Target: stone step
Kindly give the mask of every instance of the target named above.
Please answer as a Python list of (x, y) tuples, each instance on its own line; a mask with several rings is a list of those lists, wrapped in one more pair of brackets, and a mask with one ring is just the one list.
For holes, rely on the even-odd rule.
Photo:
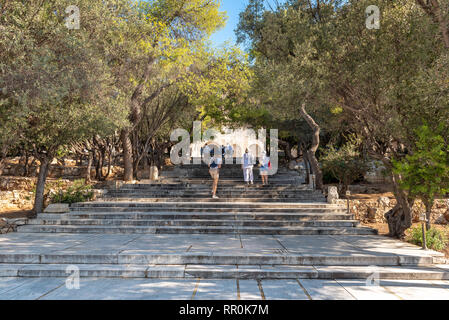
[[(129, 278), (188, 278), (217, 279), (344, 279), (365, 279), (368, 283), (373, 280), (385, 280), (389, 279), (404, 280), (449, 280), (449, 272), (447, 267), (398, 267), (392, 266), (374, 268), (370, 267), (350, 266), (324, 266), (320, 267), (308, 266), (282, 266), (274, 265), (270, 267), (255, 265), (220, 266), (190, 265), (122, 265), (106, 264), (97, 265), (77, 265), (80, 277)], [(12, 264), (0, 266), (0, 276), (7, 277), (66, 277), (74, 272), (74, 265), (64, 264), (34, 264), (28, 265)]]
[(156, 227), (134, 226), (75, 226), (69, 225), (65, 226), (59, 225), (25, 225), (18, 227), (17, 231), (24, 233), (86, 233), (109, 234), (235, 234), (258, 235), (372, 235), (377, 234), (376, 230), (364, 227), (249, 227), (227, 226), (182, 226), (178, 227), (174, 226), (160, 226)]
[[(281, 194), (302, 196), (303, 197), (324, 196), (322, 193), (299, 190), (264, 190), (231, 188), (226, 190), (218, 188), (217, 190), (217, 194), (225, 194), (240, 195), (244, 194), (251, 195), (277, 195)], [(130, 189), (108, 190), (105, 194), (181, 194), (192, 195), (205, 194), (210, 195), (211, 191), (211, 187), (206, 187), (199, 189), (155, 189), (138, 189), (134, 190)]]
[(99, 199), (106, 201), (114, 201), (113, 199), (119, 199), (115, 201), (134, 201), (137, 199), (154, 199), (153, 203), (159, 199), (163, 199), (170, 202), (175, 201), (180, 202), (193, 200), (197, 202), (217, 202), (221, 200), (223, 202), (253, 202), (257, 201), (266, 202), (279, 202), (275, 200), (280, 200), (288, 202), (300, 202), (304, 203), (311, 202), (317, 203), (318, 202), (325, 203), (325, 197), (321, 196), (313, 196), (307, 197), (291, 195), (247, 195), (243, 194), (237, 195), (224, 195), (220, 193), (217, 193), (218, 199), (211, 198), (211, 193), (196, 195), (189, 195), (172, 193), (170, 194), (149, 194), (142, 193), (138, 194), (108, 194)]
[[(208, 168), (207, 170), (203, 170), (199, 173), (194, 174), (182, 172), (169, 172), (161, 174), (159, 178), (166, 179), (192, 180), (206, 179), (210, 180), (211, 178)], [(300, 175), (278, 174), (269, 176), (270, 181), (279, 181), (283, 180), (290, 181), (303, 181), (304, 177)], [(220, 169), (220, 179), (227, 180), (231, 180), (238, 181), (242, 182), (244, 179), (242, 171), (234, 172), (225, 172), (225, 175)], [(255, 180), (261, 180), (258, 170), (253, 172), (253, 176)]]
[[(291, 189), (287, 190), (283, 189), (279, 190), (260, 189), (244, 188), (238, 188), (217, 188), (217, 192), (225, 194), (229, 193), (232, 194), (239, 194), (243, 192), (246, 194), (295, 194), (304, 196), (323, 195), (322, 193), (303, 190), (297, 190)], [(200, 188), (170, 188), (166, 189), (162, 188), (144, 189), (125, 189), (111, 190), (107, 193), (121, 193), (125, 194), (130, 193), (150, 193), (148, 192), (157, 193), (176, 193), (193, 194), (210, 193), (211, 189), (210, 187), (204, 187)]]
[(212, 212), (202, 213), (180, 212), (172, 213), (168, 212), (148, 213), (131, 212), (121, 213), (96, 211), (91, 213), (85, 212), (78, 212), (74, 211), (68, 214), (39, 214), (38, 219), (104, 219), (111, 220), (115, 219), (142, 220), (174, 220), (178, 219), (185, 220), (191, 220), (195, 219), (204, 220), (253, 220), (262, 221), (266, 220), (285, 221), (318, 221), (327, 220), (331, 221), (338, 220), (355, 220), (354, 215), (321, 213), (322, 214), (306, 213), (285, 213), (281, 214), (277, 213), (226, 213)]
[[(188, 166), (178, 167), (171, 170), (164, 170), (160, 172), (160, 176), (181, 175), (195, 176), (197, 175), (206, 173), (207, 175), (209, 172), (209, 167), (205, 165), (201, 166), (196, 167), (192, 166)], [(243, 176), (243, 170), (241, 165), (236, 165), (232, 166), (224, 164), (220, 169), (220, 172), (231, 173), (239, 176)], [(292, 177), (301, 175), (298, 171), (291, 171), (279, 170), (279, 168), (273, 176), (290, 176)], [(256, 165), (253, 169), (253, 173), (257, 175), (260, 171), (260, 168)]]
[[(217, 195), (224, 196), (230, 196), (243, 198), (250, 197), (254, 198), (273, 197), (293, 197), (305, 199), (312, 198), (324, 198), (323, 194), (314, 193), (306, 194), (300, 192), (290, 191), (254, 191), (250, 192), (242, 190), (232, 190), (227, 191), (217, 190)], [(125, 196), (146, 196), (150, 195), (156, 197), (160, 195), (163, 196), (168, 196), (199, 197), (197, 198), (208, 197), (211, 195), (211, 189), (205, 189), (203, 190), (157, 190), (133, 191), (129, 190), (123, 191), (110, 191), (106, 193), (106, 196), (114, 195)]]
[[(204, 184), (211, 185), (212, 181), (210, 177), (199, 178), (195, 179), (191, 178), (171, 178), (172, 183), (200, 184)], [(269, 182), (270, 184), (278, 186), (295, 186), (302, 187), (304, 183), (297, 179), (291, 179), (287, 180), (287, 179), (278, 180), (270, 179)], [(233, 186), (242, 185), (246, 185), (242, 179), (235, 179), (220, 177), (219, 181), (219, 185), (229, 185)], [(260, 185), (261, 181), (259, 180), (254, 180), (255, 184), (259, 183)]]
[(270, 213), (282, 215), (283, 214), (304, 214), (302, 213), (311, 214), (345, 214), (347, 211), (343, 209), (310, 208), (271, 208), (273, 207), (259, 208), (235, 207), (209, 207), (202, 205), (204, 206), (193, 207), (169, 206), (138, 206), (134, 207), (118, 206), (91, 206), (75, 207), (71, 208), (71, 212), (82, 213), (102, 212), (131, 213), (145, 213), (149, 212), (158, 213), (167, 212), (174, 213), (196, 213), (200, 214), (212, 212), (213, 213), (231, 213), (236, 214), (245, 213), (249, 214)]
[(243, 209), (268, 209), (272, 210), (281, 209), (292, 209), (312, 212), (317, 211), (329, 210), (336, 211), (346, 211), (346, 208), (343, 206), (324, 203), (270, 203), (262, 202), (256, 203), (245, 201), (232, 203), (219, 201), (221, 199), (215, 199), (218, 200), (211, 203), (204, 203), (200, 201), (196, 202), (192, 201), (174, 203), (165, 201), (155, 204), (149, 201), (144, 201), (140, 202), (134, 201), (99, 201), (75, 203), (71, 205), (71, 208), (99, 208), (110, 207), (120, 208), (118, 207), (127, 208), (189, 208), (199, 209), (202, 208), (209, 208), (230, 209), (234, 208)]
[(229, 213), (238, 214), (243, 213), (252, 214), (267, 213), (284, 214), (293, 213), (300, 214), (304, 213), (325, 214), (344, 214), (346, 210), (313, 209), (278, 208), (247, 208), (243, 207), (225, 208), (215, 208), (201, 207), (197, 208), (187, 207), (116, 207), (109, 206), (99, 207), (92, 206), (92, 207), (87, 206), (85, 207), (76, 207), (71, 209), (71, 212), (80, 214), (81, 213), (104, 212), (127, 213), (151, 213), (149, 212), (158, 213), (162, 212), (179, 213), (198, 213), (200, 214), (212, 212), (217, 213)]
[[(132, 191), (141, 190), (176, 190), (180, 189), (191, 190), (209, 190), (211, 185), (212, 185), (212, 181), (208, 181), (208, 183), (204, 184), (173, 183), (158, 183), (154, 182), (150, 184), (125, 184), (121, 186), (118, 190), (128, 190)], [(242, 182), (233, 186), (231, 185), (218, 185), (218, 190), (234, 190), (236, 189), (250, 191), (295, 191), (309, 193), (322, 193), (319, 191), (310, 189), (308, 185), (292, 186), (286, 185), (280, 186), (272, 184), (264, 186), (258, 183), (248, 185)]]
[(220, 196), (219, 199), (214, 199), (210, 196), (206, 198), (190, 197), (181, 197), (174, 198), (167, 195), (167, 197), (160, 197), (154, 198), (150, 196), (146, 197), (143, 195), (138, 195), (134, 197), (130, 196), (124, 197), (114, 197), (112, 194), (109, 198), (108, 196), (102, 198), (102, 200), (117, 201), (131, 201), (140, 200), (148, 202), (184, 202), (190, 200), (193, 202), (205, 203), (210, 202), (226, 202), (230, 203), (239, 202), (253, 202), (257, 203), (261, 202), (282, 203), (308, 203), (314, 201), (318, 203), (323, 203), (326, 198), (298, 198), (280, 197), (278, 198), (266, 197), (250, 198), (252, 197), (238, 198), (226, 197)]
[(345, 214), (345, 210), (308, 209), (270, 208), (256, 208), (252, 209), (244, 208), (212, 208), (202, 207), (198, 208), (170, 207), (137, 207), (133, 208), (121, 207), (78, 207), (71, 209), (71, 212), (79, 214), (84, 213), (106, 212), (117, 213), (163, 213), (161, 212), (170, 213), (195, 213), (202, 214), (211, 212), (216, 213), (220, 213), (239, 214), (244, 213), (249, 214), (272, 213), (280, 215), (285, 214), (300, 214), (304, 213), (321, 214)]
[[(199, 190), (116, 190), (118, 191), (112, 190), (105, 193), (106, 196), (114, 195), (121, 196), (146, 196), (150, 195), (156, 197), (159, 195), (176, 197), (180, 196), (191, 197), (199, 197), (197, 198), (208, 197), (211, 195), (211, 187)], [(217, 191), (217, 195), (224, 196), (232, 196), (237, 198), (252, 197), (275, 197), (279, 196), (286, 197), (294, 197), (306, 199), (309, 198), (325, 198), (323, 194), (319, 193), (313, 193), (297, 191), (248, 191), (236, 189), (234, 190), (226, 190), (226, 191), (218, 189)]]
[(41, 219), (33, 219), (28, 222), (29, 225), (41, 225), (84, 226), (114, 226), (118, 227), (135, 226), (202, 226), (206, 227), (213, 226), (257, 227), (358, 227), (361, 223), (355, 220), (337, 221), (333, 220), (309, 221), (294, 221), (264, 220), (215, 220), (205, 219), (183, 220), (179, 219), (173, 220), (135, 220), (127, 219), (125, 220), (117, 219)]
[[(208, 164), (204, 162), (202, 158), (195, 158), (196, 163), (194, 163), (192, 159), (191, 163), (185, 164), (181, 164), (172, 166), (168, 166), (164, 167), (164, 172), (172, 170), (181, 169), (196, 168), (194, 169), (201, 168), (208, 168)], [(222, 163), (222, 167), (237, 168), (241, 171), (241, 165), (242, 158), (240, 157), (234, 157), (232, 163), (227, 163), (227, 160), (223, 159)], [(293, 172), (293, 173), (297, 172), (296, 170), (292, 170), (284, 166), (279, 166), (278, 171), (279, 172)], [(237, 161), (241, 161), (238, 164)]]
[[(188, 169), (168, 171), (162, 172), (160, 176), (168, 177), (173, 176), (181, 176), (194, 177), (209, 176), (209, 168), (205, 166), (205, 167), (198, 169)], [(240, 168), (235, 168), (223, 167), (219, 170), (220, 174), (228, 175), (231, 177), (243, 177), (243, 170)], [(300, 177), (300, 174), (297, 172), (288, 173), (290, 172), (276, 172), (276, 174), (271, 177), (275, 178), (281, 177), (286, 178)], [(260, 175), (260, 171), (259, 168), (253, 168), (253, 176)]]
[(249, 265), (270, 266), (274, 265), (297, 266), (417, 266), (430, 266), (434, 264), (434, 257), (430, 256), (396, 255), (352, 255), (348, 253), (344, 255), (308, 255), (291, 253), (286, 251), (281, 253), (272, 252), (264, 254), (251, 253), (246, 251), (223, 254), (217, 252), (205, 253), (197, 253), (193, 252), (185, 253), (170, 252), (166, 253), (149, 250), (130, 250), (119, 253), (92, 253), (86, 250), (86, 252), (78, 251), (71, 253), (0, 253), (0, 266), (8, 264), (74, 264), (78, 265), (93, 264), (136, 265), (182, 265), (195, 264), (207, 266), (222, 265)]

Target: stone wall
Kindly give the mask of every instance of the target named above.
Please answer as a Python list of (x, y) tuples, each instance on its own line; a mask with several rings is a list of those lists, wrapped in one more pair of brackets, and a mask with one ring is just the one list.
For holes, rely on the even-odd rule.
[[(34, 201), (34, 190), (37, 178), (35, 178), (0, 176), (0, 212), (12, 210), (28, 210), (32, 208)], [(59, 188), (65, 189), (72, 183), (70, 180), (56, 179), (49, 179), (45, 188), (51, 192), (61, 189)]]
[[(59, 165), (55, 160), (51, 165), (49, 169), (48, 176), (50, 178), (54, 178), (77, 179), (84, 178), (86, 174), (87, 167), (86, 165), (78, 166), (73, 165), (74, 161), (66, 160), (67, 165), (65, 166)], [(4, 167), (0, 176), (13, 176), (18, 177), (23, 176), (24, 170), (23, 165), (18, 163), (18, 159), (14, 158), (7, 161)], [(110, 178), (117, 177), (123, 174), (123, 169), (119, 166), (111, 166)], [(29, 177), (36, 177), (40, 168), (36, 165), (34, 165), (29, 167)], [(95, 177), (95, 169), (92, 165), (91, 172), (91, 177)], [(108, 174), (107, 173), (107, 165), (102, 168), (104, 175)]]
[[(68, 167), (61, 166), (55, 165), (51, 165), (49, 170), (48, 177), (53, 178), (84, 178), (87, 168), (86, 166)], [(23, 168), (18, 165), (10, 165), (3, 170), (2, 175), (7, 176), (19, 176), (23, 175)], [(111, 166), (111, 172), (110, 177), (114, 177), (122, 174), (121, 168), (117, 166)], [(38, 168), (33, 166), (30, 170), (30, 176), (37, 176), (38, 172)], [(92, 167), (91, 172), (91, 177), (95, 177), (95, 168)], [(103, 173), (105, 176), (107, 173), (107, 167), (102, 167)]]
[(15, 210), (28, 210), (32, 208), (34, 198), (34, 194), (35, 193), (21, 190), (15, 190), (13, 191), (0, 191), (0, 211)]
[(36, 178), (17, 177), (11, 176), (0, 176), (0, 191), (10, 191), (15, 190), (28, 191), (32, 191), (34, 187), (36, 182)]
[[(350, 212), (355, 215), (356, 219), (367, 224), (369, 222), (386, 223), (386, 219), (384, 218), (384, 214), (396, 205), (396, 201), (394, 198), (382, 197), (375, 199), (364, 199), (350, 200)], [(440, 199), (435, 201), (435, 203), (432, 209), (431, 219), (431, 223), (445, 224), (449, 224), (449, 199)], [(418, 200), (413, 207), (413, 222), (419, 222), (419, 215), (423, 212), (425, 212), (425, 208), (422, 202)], [(347, 206), (347, 199), (340, 199), (335, 203)]]

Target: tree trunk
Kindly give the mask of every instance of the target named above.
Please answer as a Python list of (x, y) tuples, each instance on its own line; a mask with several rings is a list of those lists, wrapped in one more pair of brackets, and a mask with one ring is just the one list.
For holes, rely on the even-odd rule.
[(323, 190), (323, 178), (321, 168), (320, 168), (318, 160), (317, 160), (314, 152), (309, 150), (308, 153), (308, 155), (310, 162), (312, 170), (312, 171), (315, 175), (315, 177), (316, 189), (321, 190)]
[(442, 13), (438, 14), (438, 21), (440, 30), (442, 34), (443, 42), (445, 46), (446, 49), (449, 49), (449, 30), (448, 23), (444, 18), (442, 14), (440, 14)]
[(27, 175), (28, 177), (32, 175), (33, 173), (33, 169), (35, 165), (36, 161), (36, 159), (34, 156), (30, 164), (29, 165), (28, 173)]
[(92, 151), (93, 159), (93, 165), (95, 168), (95, 179), (99, 180), (98, 177), (98, 156), (97, 152), (94, 147), (94, 150)]
[(302, 116), (312, 130), (313, 131), (312, 144), (310, 148), (307, 152), (310, 164), (311, 164), (312, 172), (315, 174), (316, 188), (322, 191), (323, 187), (323, 177), (321, 169), (315, 155), (320, 143), (320, 128), (314, 120), (307, 112), (305, 108), (305, 104), (303, 103), (300, 110)]
[(145, 156), (144, 154), (143, 160), (144, 176), (145, 180), (147, 177), (148, 174), (148, 178), (151, 178), (150, 173), (150, 171), (149, 158), (147, 154)]
[(88, 156), (88, 160), (87, 169), (85, 175), (86, 182), (89, 183), (91, 182), (91, 171), (93, 159), (93, 155), (91, 151), (89, 151)]
[(303, 150), (302, 153), (303, 153), (303, 157), (304, 165), (306, 172), (306, 179), (305, 183), (308, 184), (310, 183), (310, 179), (309, 181), (310, 175), (310, 163), (308, 157), (307, 151), (305, 150)]
[(339, 192), (340, 190), (340, 196), (342, 197), (346, 197), (346, 193), (348, 190), (348, 186), (349, 184), (345, 182), (342, 182), (341, 185)]
[(105, 180), (109, 177), (111, 173), (112, 163), (112, 153), (110, 150), (108, 153), (108, 162), (107, 173), (105, 177), (104, 176)]
[(278, 141), (280, 145), (281, 145), (285, 152), (285, 156), (287, 157), (288, 161), (294, 160), (294, 158), (291, 153), (291, 146), (289, 142), (283, 141), (279, 139)]
[(431, 214), (433, 203), (432, 203), (429, 201), (425, 201), (424, 204), (425, 204), (426, 216), (426, 230), (429, 230), (431, 227)]
[(40, 165), (38, 177), (36, 187), (36, 191), (33, 211), (34, 211), (35, 215), (43, 212), (44, 200), (44, 195), (45, 185), (51, 160), (49, 156), (44, 156), (39, 159), (40, 161)]
[(5, 161), (7, 157), (7, 149), (3, 146), (2, 150), (1, 148), (0, 151), (0, 175), (2, 175), (4, 167), (5, 167)]
[[(28, 175), (29, 169), (28, 165), (29, 157), (29, 156), (26, 150), (24, 150), (23, 153), (24, 162), (23, 163), (23, 171), (22, 176), (25, 177)], [(19, 162), (20, 164), (20, 161)]]
[(26, 177), (30, 176), (30, 169), (33, 165), (35, 161), (34, 157), (33, 160), (32, 159), (31, 164), (29, 163), (30, 157), (30, 156), (27, 152), (26, 154), (24, 166), (24, 177)]
[(123, 150), (124, 177), (123, 180), (127, 182), (133, 180), (133, 158), (131, 141), (129, 135), (129, 128), (126, 128), (121, 131), (121, 138)]
[(384, 215), (388, 223), (389, 231), (389, 236), (397, 238), (403, 238), (406, 230), (412, 226), (412, 207), (414, 203), (413, 199), (408, 198), (404, 191), (400, 189), (399, 184), (399, 177), (393, 173), (393, 181), (394, 193), (397, 203), (395, 207), (387, 212)]
[(98, 160), (96, 166), (96, 176), (98, 181), (102, 181), (104, 180), (103, 171), (105, 155), (104, 149), (100, 148), (100, 149), (98, 152)]
[(425, 3), (425, 0), (416, 0), (417, 2), (427, 14), (427, 15), (431, 17), (434, 22), (438, 24), (442, 37), (442, 39), (446, 49), (449, 49), (449, 21), (446, 20), (438, 0), (427, 0)]

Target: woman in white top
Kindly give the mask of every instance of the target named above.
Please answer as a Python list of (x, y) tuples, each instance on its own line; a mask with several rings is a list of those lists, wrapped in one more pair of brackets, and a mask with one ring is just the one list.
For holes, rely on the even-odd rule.
[(263, 151), (262, 154), (262, 158), (260, 162), (260, 173), (262, 180), (262, 184), (264, 185), (268, 185), (268, 172), (269, 168), (270, 158), (267, 156), (265, 151)]

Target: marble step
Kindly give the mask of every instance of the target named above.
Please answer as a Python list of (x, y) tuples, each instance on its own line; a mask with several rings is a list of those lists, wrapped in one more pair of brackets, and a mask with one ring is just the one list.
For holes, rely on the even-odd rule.
[(212, 208), (202, 207), (198, 208), (186, 207), (156, 207), (158, 206), (150, 207), (121, 207), (106, 206), (102, 207), (76, 207), (71, 209), (71, 212), (81, 213), (104, 212), (129, 213), (163, 212), (178, 213), (199, 213), (199, 214), (212, 212), (219, 213), (231, 213), (235, 214), (244, 213), (253, 213), (251, 214), (268, 213), (282, 214), (293, 213), (300, 214), (304, 213), (327, 214), (344, 214), (346, 210), (307, 209), (281, 208), (251, 208), (249, 209), (244, 207), (226, 208)]
[[(180, 174), (196, 176), (197, 175), (206, 173), (208, 174), (209, 169), (208, 165), (197, 166), (189, 165), (191, 166), (178, 167), (171, 170), (166, 170), (161, 172), (161, 175), (180, 175)], [(243, 170), (241, 165), (225, 165), (221, 165), (220, 172), (231, 173), (235, 174), (239, 176), (243, 176)], [(273, 176), (298, 176), (301, 174), (296, 171), (286, 171), (278, 169)], [(253, 174), (258, 174), (261, 169), (257, 166), (253, 166)]]
[(17, 228), (17, 231), (23, 233), (85, 233), (108, 234), (235, 234), (258, 235), (372, 235), (377, 234), (376, 230), (364, 227), (250, 227), (228, 226), (159, 226), (155, 227), (135, 226), (77, 226), (69, 225), (65, 226), (59, 225), (25, 225)]
[(333, 220), (307, 221), (299, 221), (259, 220), (215, 220), (205, 219), (183, 220), (179, 219), (173, 220), (134, 220), (128, 219), (124, 220), (116, 219), (38, 219), (29, 220), (28, 225), (40, 225), (83, 226), (115, 226), (119, 227), (136, 226), (215, 226), (255, 227), (356, 227), (360, 226), (360, 222), (356, 220), (337, 221)]
[(250, 214), (269, 213), (279, 214), (279, 215), (292, 213), (293, 214), (311, 213), (318, 214), (342, 214), (346, 213), (346, 210), (306, 209), (282, 208), (251, 208), (249, 209), (244, 207), (226, 208), (212, 208), (202, 207), (198, 208), (186, 207), (160, 207), (156, 206), (152, 207), (121, 207), (106, 206), (102, 207), (76, 207), (71, 209), (71, 212), (78, 213), (112, 212), (119, 213), (151, 213), (149, 212), (158, 213), (164, 212), (177, 213), (196, 213), (200, 214), (212, 212), (217, 213), (226, 213), (235, 214), (246, 213)]
[[(218, 188), (217, 192), (224, 194), (233, 194), (237, 193), (239, 194), (243, 193), (251, 195), (252, 194), (271, 194), (275, 195), (280, 194), (294, 194), (304, 196), (311, 196), (318, 195), (323, 196), (323, 194), (319, 192), (314, 192), (302, 190), (296, 190), (292, 189), (288, 190), (273, 190), (263, 189), (241, 188)], [(204, 187), (200, 188), (170, 188), (166, 189), (162, 188), (144, 189), (125, 189), (111, 190), (107, 193), (116, 193), (118, 194), (125, 193), (123, 194), (130, 193), (176, 193), (193, 194), (210, 193), (211, 189), (210, 187)]]
[[(310, 208), (274, 208), (270, 207), (262, 208), (232, 207), (208, 207), (204, 206), (196, 207), (168, 206), (154, 206), (138, 206), (134, 207), (118, 206), (94, 206), (72, 207), (70, 211), (75, 212), (121, 212), (136, 213), (155, 212), (167, 212), (199, 213), (199, 214), (212, 212), (217, 213), (251, 213), (255, 214), (262, 213), (285, 214), (290, 213), (303, 214), (301, 213), (322, 214), (345, 214), (347, 211), (343, 209), (322, 209), (318, 208), (314, 209)], [(172, 203), (176, 205), (176, 202)]]
[[(211, 185), (212, 181), (210, 177), (203, 177), (201, 178), (168, 178), (173, 183), (197, 184), (202, 184)], [(269, 179), (270, 185), (281, 186), (285, 187), (286, 186), (296, 186), (301, 187), (304, 185), (302, 180), (294, 179), (280, 179), (282, 180)], [(219, 184), (220, 185), (241, 186), (246, 184), (242, 179), (238, 179), (222, 177), (220, 175)], [(261, 183), (261, 180), (253, 180), (256, 185)]]
[[(288, 202), (294, 202), (296, 201), (304, 203), (310, 202), (319, 203), (325, 203), (326, 199), (322, 196), (313, 196), (305, 197), (307, 196), (289, 195), (259, 195), (233, 194), (234, 195), (217, 193), (218, 199), (211, 198), (211, 192), (201, 194), (179, 194), (175, 193), (159, 194), (145, 193), (131, 194), (108, 194), (97, 200), (103, 199), (105, 201), (114, 201), (111, 199), (119, 199), (116, 201), (132, 201), (135, 199), (156, 199), (152, 201), (159, 199), (164, 199), (167, 201), (175, 201), (180, 202), (192, 200), (199, 202), (217, 202), (221, 200), (221, 202), (229, 202), (233, 200), (232, 202), (253, 202), (257, 201), (266, 202), (277, 202), (277, 200), (282, 200)], [(126, 200), (131, 199), (133, 200)]]
[(143, 208), (166, 207), (172, 208), (177, 207), (189, 207), (197, 209), (202, 208), (220, 208), (230, 209), (234, 208), (245, 209), (285, 209), (308, 210), (312, 211), (321, 210), (330, 210), (345, 211), (346, 209), (344, 206), (321, 203), (263, 203), (265, 202), (254, 203), (246, 201), (231, 203), (220, 201), (220, 199), (214, 199), (215, 201), (211, 203), (205, 203), (201, 201), (188, 201), (173, 203), (167, 201), (158, 203), (156, 205), (148, 201), (143, 202), (131, 201), (99, 201), (75, 203), (71, 205), (71, 208), (89, 208), (112, 207), (135, 208)]
[[(107, 192), (105, 196), (148, 196), (150, 195), (154, 197), (163, 196), (171, 196), (173, 197), (178, 196), (198, 198), (209, 197), (211, 194), (211, 189), (206, 189), (202, 190), (146, 190), (140, 191), (142, 190), (111, 191)], [(230, 196), (244, 198), (249, 197), (253, 198), (274, 197), (285, 197), (306, 199), (311, 198), (316, 198), (325, 199), (324, 194), (305, 194), (300, 192), (288, 191), (255, 191), (249, 192), (242, 190), (232, 190), (227, 191), (217, 190), (217, 195), (222, 196)]]
[(101, 198), (104, 200), (115, 201), (124, 201), (143, 200), (149, 202), (184, 202), (190, 200), (196, 202), (218, 202), (216, 201), (233, 203), (234, 202), (268, 202), (277, 203), (275, 202), (285, 203), (289, 202), (294, 203), (307, 203), (311, 202), (322, 203), (325, 201), (325, 198), (316, 198), (280, 197), (276, 198), (272, 197), (261, 197), (253, 198), (249, 197), (241, 198), (235, 198), (229, 197), (219, 196), (219, 199), (213, 199), (211, 196), (202, 198), (194, 197), (181, 196), (174, 198), (168, 194), (166, 197), (155, 197), (142, 195), (119, 197), (112, 195)]
[(282, 266), (274, 265), (270, 267), (266, 266), (250, 265), (225, 266), (216, 265), (212, 266), (198, 265), (108, 265), (103, 264), (95, 265), (41, 264), (25, 265), (0, 265), (0, 276), (7, 277), (67, 277), (75, 272), (81, 277), (128, 278), (192, 278), (215, 279), (365, 279), (368, 285), (374, 280), (449, 280), (449, 271), (446, 266), (418, 267), (402, 267), (388, 266), (375, 268), (358, 266)]
[(100, 253), (87, 249), (84, 252), (78, 248), (71, 253), (11, 253), (0, 253), (0, 265), (11, 264), (74, 264), (78, 265), (93, 264), (142, 265), (182, 265), (195, 264), (208, 266), (213, 265), (253, 265), (268, 266), (272, 265), (297, 266), (410, 266), (429, 266), (434, 264), (436, 258), (429, 256), (397, 255), (388, 254), (382, 255), (368, 255), (347, 253), (338, 255), (312, 255), (293, 253), (286, 250), (274, 250), (264, 253), (256, 253), (235, 249), (233, 253), (207, 252), (198, 252), (179, 253), (175, 251), (166, 253), (155, 250), (128, 250), (118, 253)]
[(282, 214), (276, 213), (223, 213), (215, 212), (199, 213), (181, 212), (171, 213), (167, 212), (149, 213), (128, 212), (124, 213), (106, 212), (97, 211), (92, 213), (78, 212), (74, 211), (68, 214), (39, 214), (37, 218), (44, 219), (104, 219), (111, 220), (115, 219), (126, 220), (174, 220), (178, 219), (185, 220), (192, 220), (196, 219), (203, 220), (251, 220), (262, 221), (266, 220), (285, 221), (310, 221), (333, 220), (355, 220), (354, 215), (342, 214), (325, 214), (303, 213), (299, 214), (295, 213), (286, 213)]
[[(137, 190), (206, 190), (210, 190), (212, 183), (210, 180), (208, 183), (202, 184), (174, 183), (158, 183), (154, 182), (150, 184), (125, 184), (118, 188), (117, 191), (124, 190), (136, 191)], [(225, 190), (225, 191), (238, 189), (248, 191), (291, 191), (309, 193), (322, 193), (319, 191), (310, 189), (309, 186), (304, 185), (298, 186), (292, 186), (286, 185), (280, 186), (271, 184), (264, 186), (258, 183), (247, 185), (243, 182), (235, 185), (218, 185), (218, 190)]]

